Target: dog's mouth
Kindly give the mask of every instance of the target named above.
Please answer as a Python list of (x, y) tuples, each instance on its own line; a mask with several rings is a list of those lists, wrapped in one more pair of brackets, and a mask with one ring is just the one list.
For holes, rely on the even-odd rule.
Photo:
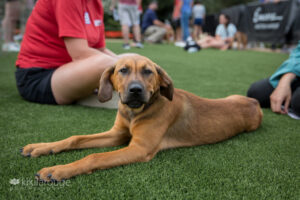
[(141, 107), (148, 102), (146, 100), (144, 97), (136, 97), (130, 96), (126, 98), (127, 97), (123, 98), (122, 99), (122, 95), (120, 95), (120, 97), (121, 103), (127, 105), (129, 108), (136, 109)]
[(127, 101), (126, 105), (131, 108), (134, 109), (140, 108), (144, 103), (144, 102), (137, 100), (133, 100), (128, 102)]

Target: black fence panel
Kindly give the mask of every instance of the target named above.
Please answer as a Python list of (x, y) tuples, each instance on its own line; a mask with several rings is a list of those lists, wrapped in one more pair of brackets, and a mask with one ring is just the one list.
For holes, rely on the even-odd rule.
[(300, 7), (296, 0), (292, 0), (288, 1), (282, 1), (278, 3), (252, 3), (245, 5), (241, 5), (232, 7), (222, 10), (222, 12), (230, 16), (232, 22), (237, 26), (238, 30), (247, 34), (249, 41), (268, 42), (276, 44), (282, 44), (287, 42), (287, 41), (295, 43), (300, 39)]

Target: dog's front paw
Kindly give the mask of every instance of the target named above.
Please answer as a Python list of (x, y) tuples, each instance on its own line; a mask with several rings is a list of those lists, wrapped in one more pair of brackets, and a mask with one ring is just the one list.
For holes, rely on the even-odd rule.
[(40, 181), (41, 182), (58, 182), (63, 181), (72, 177), (76, 175), (72, 167), (68, 165), (58, 165), (51, 167), (47, 167), (40, 170), (35, 176), (36, 180)]
[(37, 157), (41, 155), (46, 155), (54, 153), (56, 153), (55, 149), (52, 147), (54, 146), (50, 144), (52, 143), (38, 143), (34, 144), (29, 144), (22, 148), (20, 151), (23, 156), (30, 157)]

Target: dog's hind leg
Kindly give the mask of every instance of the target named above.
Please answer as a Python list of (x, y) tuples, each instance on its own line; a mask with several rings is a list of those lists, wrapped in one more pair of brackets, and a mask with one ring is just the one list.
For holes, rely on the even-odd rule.
[(21, 155), (29, 157), (37, 157), (41, 155), (46, 155), (63, 151), (75, 149), (92, 148), (96, 148), (116, 146), (123, 144), (130, 140), (130, 136), (128, 130), (114, 127), (109, 131), (105, 132), (96, 134), (88, 135), (84, 135), (72, 136), (66, 139), (59, 141), (47, 143), (43, 143), (29, 144), (25, 146), (25, 147), (21, 149)]

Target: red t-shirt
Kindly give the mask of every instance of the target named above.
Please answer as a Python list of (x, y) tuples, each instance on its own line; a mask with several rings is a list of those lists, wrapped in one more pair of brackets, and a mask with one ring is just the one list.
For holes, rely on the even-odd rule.
[(63, 37), (83, 38), (87, 40), (90, 47), (97, 48), (101, 48), (105, 47), (105, 39), (103, 17), (103, 8), (101, 0), (38, 0), (26, 25), (26, 29), (23, 40), (21, 45), (21, 49), (16, 62), (16, 65), (22, 68), (26, 68), (39, 67), (48, 69), (60, 67), (62, 65), (72, 61), (64, 43)]

